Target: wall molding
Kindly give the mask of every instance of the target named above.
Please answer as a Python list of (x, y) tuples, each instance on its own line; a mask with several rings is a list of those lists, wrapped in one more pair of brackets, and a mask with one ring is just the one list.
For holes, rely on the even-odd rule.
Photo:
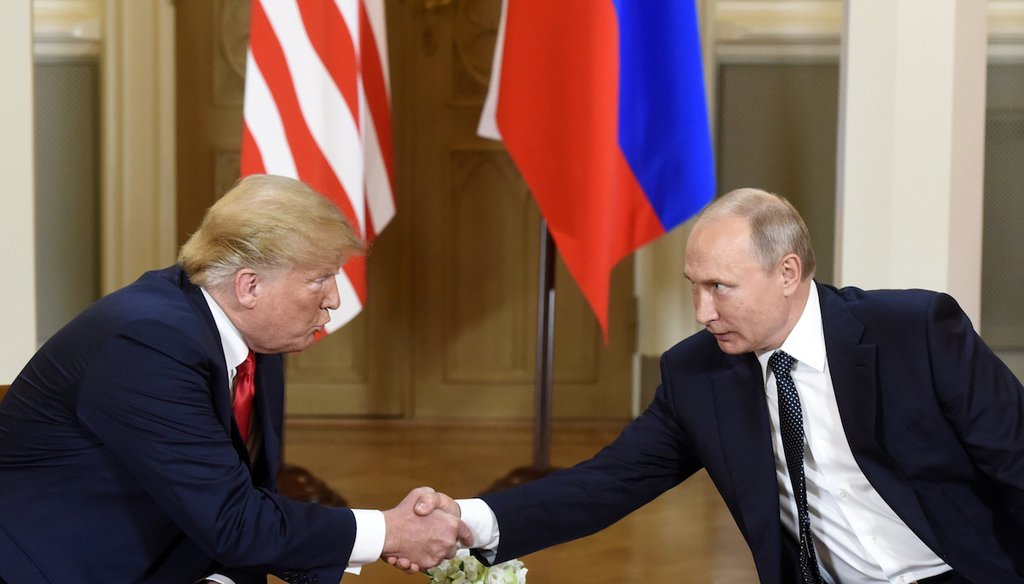
[(988, 54), (989, 62), (1019, 62), (1024, 61), (1024, 1), (1018, 0), (989, 0), (988, 9)]
[(719, 62), (782, 62), (796, 60), (838, 59), (843, 20), (844, 4), (842, 0), (779, 0), (768, 2), (753, 0), (719, 0), (711, 4), (714, 33), (714, 52)]
[[(838, 60), (842, 34), (846, 1), (838, 0), (705, 0), (713, 33), (714, 54), (720, 63), (743, 62), (779, 62), (817, 60)], [(990, 62), (1024, 61), (1024, 0), (987, 0), (988, 52)]]
[(141, 272), (173, 263), (175, 256), (175, 164), (174, 9), (172, 0), (33, 0), (33, 47), (35, 60), (97, 58), (101, 68), (100, 132), (101, 136), (100, 255), (102, 293), (107, 293), (135, 279)]
[(97, 57), (101, 54), (102, 28), (102, 6), (100, 0), (33, 0), (33, 41), (35, 58)]
[(175, 258), (175, 163), (174, 9), (171, 0), (104, 0), (102, 68), (103, 72), (101, 204), (101, 285), (105, 294), (134, 280), (141, 272), (171, 264)]

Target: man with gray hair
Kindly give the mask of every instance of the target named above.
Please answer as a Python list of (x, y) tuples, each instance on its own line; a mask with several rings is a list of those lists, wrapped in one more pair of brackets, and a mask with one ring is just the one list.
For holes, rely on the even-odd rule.
[[(275, 480), (280, 463), (283, 416), (283, 353), (308, 349), (340, 303), (335, 277), (346, 259), (364, 253), (366, 246), (336, 206), (301, 182), (281, 177), (258, 175), (243, 179), (208, 210), (200, 227), (181, 249), (177, 266), (144, 274), (138, 281), (97, 301), (51, 338), (20, 372), (0, 406), (0, 584), (121, 582), (187, 584), (203, 579), (224, 584), (264, 583), (269, 573), (291, 582), (337, 584), (345, 569), (397, 554), (427, 568), (454, 554), (457, 537), (470, 538), (448, 498), (427, 488), (415, 489), (397, 507), (383, 512), (329, 507), (289, 500), (276, 492)], [(412, 513), (416, 498), (428, 492), (442, 509), (422, 517)]]
[[(483, 557), (499, 562), (603, 529), (703, 468), (712, 478), (748, 544), (762, 583), (1024, 583), (1024, 391), (1020, 382), (975, 332), (967, 316), (949, 295), (928, 291), (839, 289), (813, 281), (815, 262), (807, 228), (795, 209), (784, 198), (756, 189), (740, 189), (714, 200), (701, 214), (688, 238), (684, 271), (691, 285), (696, 318), (705, 329), (666, 351), (661, 360), (662, 383), (648, 409), (612, 443), (588, 461), (517, 488), (458, 503)], [(404, 569), (408, 562), (396, 557), (391, 562)], [(652, 541), (652, 545), (674, 545), (678, 542)]]

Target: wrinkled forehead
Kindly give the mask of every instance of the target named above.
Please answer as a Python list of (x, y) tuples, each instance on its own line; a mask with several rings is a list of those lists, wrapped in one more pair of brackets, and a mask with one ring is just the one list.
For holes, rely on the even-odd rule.
[(710, 278), (718, 278), (737, 270), (745, 269), (751, 264), (755, 263), (751, 251), (749, 222), (742, 218), (730, 217), (722, 220), (699, 221), (692, 230), (687, 242), (684, 268), (688, 279), (694, 281)]

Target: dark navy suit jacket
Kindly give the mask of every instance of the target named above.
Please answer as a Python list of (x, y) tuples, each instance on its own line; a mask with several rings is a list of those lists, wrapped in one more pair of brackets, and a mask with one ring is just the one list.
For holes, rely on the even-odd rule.
[(337, 584), (346, 565), (356, 533), (352, 511), (291, 501), (276, 493), (275, 478), (280, 460), (283, 411), (283, 368), (281, 355), (257, 355), (256, 417), (264, 441), (260, 456), (252, 464), (233, 418), (225, 362), (219, 335), (204, 297), (177, 266), (143, 275), (138, 281), (98, 301), (50, 339), (19, 374), (0, 406), (0, 579), (16, 584), (105, 582), (189, 584), (215, 570), (242, 582), (265, 582), (267, 573), (302, 570), (324, 583)]
[[(828, 362), (845, 433), (858, 464), (878, 493), (927, 546), (959, 573), (975, 583), (1024, 583), (1024, 391), (1019, 381), (975, 333), (968, 318), (950, 296), (926, 291), (866, 291), (818, 285)], [(661, 363), (662, 382), (650, 407), (613, 442), (587, 462), (517, 488), (483, 497), (496, 514), (501, 534), (496, 562), (598, 531), (646, 503), (704, 467), (724, 499), (751, 550), (762, 583), (796, 582), (792, 540), (781, 527), (775, 464), (761, 370), (753, 354), (732, 356), (722, 353), (710, 333), (700, 331), (664, 353)], [(663, 542), (659, 545), (682, 545), (686, 542)]]

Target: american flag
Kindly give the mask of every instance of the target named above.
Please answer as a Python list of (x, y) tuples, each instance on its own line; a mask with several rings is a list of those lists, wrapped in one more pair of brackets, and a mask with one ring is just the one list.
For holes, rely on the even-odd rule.
[[(246, 69), (241, 174), (276, 174), (301, 180), (334, 201), (369, 242), (381, 231), (395, 214), (389, 85), (384, 0), (253, 0)], [(335, 331), (358, 314), (366, 300), (365, 258), (356, 258), (347, 262), (337, 277), (341, 301), (340, 308), (332, 313), (327, 332)]]

